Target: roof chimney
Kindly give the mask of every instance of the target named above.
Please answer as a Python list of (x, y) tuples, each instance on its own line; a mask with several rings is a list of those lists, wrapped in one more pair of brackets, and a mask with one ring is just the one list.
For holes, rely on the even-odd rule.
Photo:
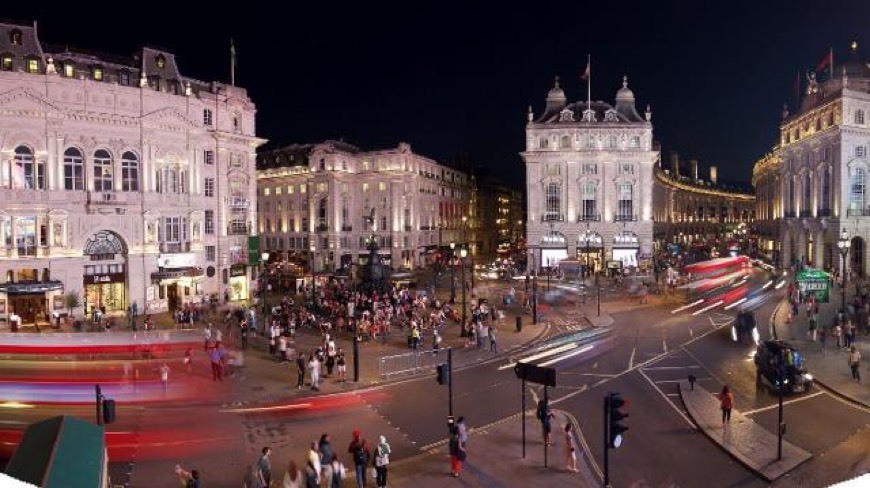
[(679, 155), (677, 151), (673, 150), (670, 153), (670, 165), (673, 172), (674, 176), (679, 176), (680, 172), (679, 163)]
[(710, 180), (712, 184), (716, 185), (717, 183), (718, 175), (718, 171), (717, 166), (713, 165), (711, 165), (709, 170), (710, 172)]
[(698, 181), (699, 179), (698, 166), (698, 161), (697, 159), (693, 159), (689, 161), (689, 171), (690, 171), (689, 175), (693, 180), (694, 181)]

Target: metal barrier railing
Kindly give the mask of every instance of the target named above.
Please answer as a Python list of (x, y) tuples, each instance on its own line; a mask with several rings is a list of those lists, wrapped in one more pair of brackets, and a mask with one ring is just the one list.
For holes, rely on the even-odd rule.
[(433, 350), (417, 351), (401, 354), (381, 357), (378, 364), (378, 369), (379, 375), (383, 378), (388, 378), (395, 375), (414, 373), (422, 370), (428, 368), (434, 372), (436, 365), (442, 361), (446, 361), (446, 349), (442, 349), (438, 351)]

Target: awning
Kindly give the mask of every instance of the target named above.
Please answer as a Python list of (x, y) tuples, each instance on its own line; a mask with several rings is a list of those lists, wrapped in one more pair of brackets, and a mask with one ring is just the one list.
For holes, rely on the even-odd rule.
[(48, 291), (63, 290), (63, 283), (59, 281), (46, 281), (42, 282), (22, 283), (10, 283), (0, 284), (0, 293), (15, 294), (33, 294), (44, 293)]
[(184, 267), (186, 268), (166, 269), (151, 273), (151, 278), (153, 282), (156, 282), (169, 279), (188, 278), (195, 278), (203, 275), (203, 269), (199, 267)]

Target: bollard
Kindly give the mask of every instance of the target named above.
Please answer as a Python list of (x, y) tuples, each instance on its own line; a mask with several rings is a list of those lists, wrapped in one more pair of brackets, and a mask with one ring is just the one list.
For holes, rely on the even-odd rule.
[(519, 333), (522, 331), (522, 318), (521, 316), (517, 316), (516, 319), (516, 332)]

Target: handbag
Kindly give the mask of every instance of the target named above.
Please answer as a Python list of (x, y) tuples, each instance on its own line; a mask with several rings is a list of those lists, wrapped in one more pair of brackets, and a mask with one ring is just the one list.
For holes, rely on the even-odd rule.
[(373, 467), (370, 470), (372, 478), (373, 479), (377, 480), (377, 469)]

